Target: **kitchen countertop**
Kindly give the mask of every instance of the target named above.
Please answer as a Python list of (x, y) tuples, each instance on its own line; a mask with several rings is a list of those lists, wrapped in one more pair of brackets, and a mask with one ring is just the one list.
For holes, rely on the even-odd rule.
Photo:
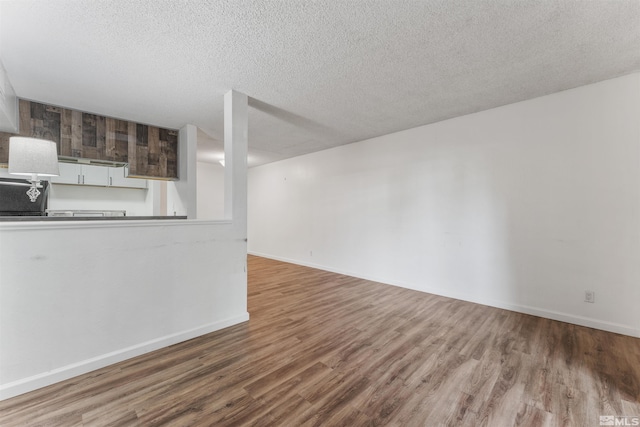
[(84, 217), (78, 216), (72, 217), (52, 216), (54, 217), (44, 216), (0, 216), (0, 222), (24, 222), (29, 221), (33, 222), (38, 221), (52, 222), (67, 221), (111, 221), (134, 220), (166, 220), (187, 219), (187, 216), (116, 216), (94, 217)]

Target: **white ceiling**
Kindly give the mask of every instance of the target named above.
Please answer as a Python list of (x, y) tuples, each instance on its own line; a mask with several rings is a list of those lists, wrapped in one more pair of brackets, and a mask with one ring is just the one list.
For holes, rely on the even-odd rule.
[(210, 1), (200, 0), (0, 0), (0, 56), (18, 96), (91, 112), (174, 128), (190, 123), (199, 126), (204, 158), (208, 147), (221, 147), (223, 128), (223, 93), (233, 88), (250, 96), (250, 165), (256, 165), (344, 144), (575, 87), (640, 70), (640, 0), (427, 0), (314, 0)]

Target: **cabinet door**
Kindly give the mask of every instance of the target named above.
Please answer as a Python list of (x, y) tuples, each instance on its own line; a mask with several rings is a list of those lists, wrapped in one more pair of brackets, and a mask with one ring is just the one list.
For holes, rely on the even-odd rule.
[(72, 163), (65, 163), (61, 162), (59, 165), (59, 169), (60, 175), (56, 177), (51, 177), (51, 182), (58, 184), (68, 184), (102, 186), (108, 186), (109, 181), (108, 168), (99, 166), (84, 165)]
[(81, 165), (72, 163), (59, 163), (59, 171), (60, 175), (51, 177), (50, 182), (58, 184), (82, 184), (82, 169)]
[(101, 186), (109, 186), (109, 168), (102, 166), (82, 165), (82, 184), (86, 185)]
[(179, 134), (177, 130), (173, 130), (144, 125), (136, 124), (132, 127), (131, 134), (135, 135), (135, 140), (129, 143), (128, 162), (130, 166), (130, 172), (132, 176), (156, 178), (165, 178), (174, 179), (178, 178), (177, 168), (178, 138)]
[(109, 167), (109, 185), (116, 187), (147, 189), (147, 181), (144, 179), (132, 178), (128, 178), (128, 167)]

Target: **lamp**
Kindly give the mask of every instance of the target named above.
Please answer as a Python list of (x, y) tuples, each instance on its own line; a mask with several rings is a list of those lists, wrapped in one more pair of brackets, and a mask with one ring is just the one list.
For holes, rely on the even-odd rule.
[(38, 188), (40, 184), (39, 176), (59, 176), (59, 171), (56, 142), (40, 139), (24, 137), (10, 137), (9, 156), (9, 162), (8, 173), (16, 175), (24, 175), (31, 176), (31, 186), (27, 192), (31, 202), (35, 202), (40, 194)]

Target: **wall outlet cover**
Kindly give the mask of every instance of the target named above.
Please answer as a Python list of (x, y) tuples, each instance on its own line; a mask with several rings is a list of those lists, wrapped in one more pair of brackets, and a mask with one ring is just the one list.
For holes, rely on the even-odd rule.
[(594, 303), (595, 301), (595, 292), (593, 291), (585, 291), (585, 297), (584, 301), (590, 303)]

